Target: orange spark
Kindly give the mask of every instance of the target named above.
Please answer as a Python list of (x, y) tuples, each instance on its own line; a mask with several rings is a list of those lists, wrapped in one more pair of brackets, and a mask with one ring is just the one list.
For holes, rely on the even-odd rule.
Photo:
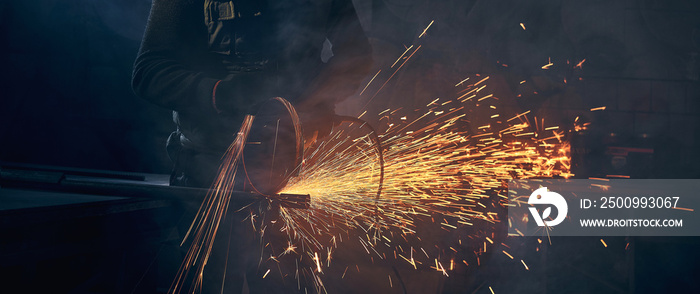
[(524, 261), (524, 260), (521, 259), (521, 263), (524, 265), (525, 269), (529, 271), (529, 268)]
[(427, 30), (431, 27), (434, 22), (434, 20), (432, 20), (429, 25), (425, 28), (419, 37), (420, 38), (421, 38), (426, 34)]
[(514, 257), (504, 250), (502, 252), (511, 259), (514, 259)]
[(542, 69), (546, 69), (545, 70), (550, 68), (553, 64), (554, 65), (551, 61), (551, 57), (549, 57), (548, 62), (549, 63), (543, 66), (542, 65)]

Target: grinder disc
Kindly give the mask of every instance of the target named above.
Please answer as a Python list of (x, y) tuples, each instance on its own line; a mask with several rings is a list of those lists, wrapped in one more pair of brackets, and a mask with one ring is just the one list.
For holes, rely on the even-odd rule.
[(274, 98), (261, 105), (255, 116), (243, 153), (242, 167), (246, 177), (243, 189), (266, 195), (275, 194), (281, 190), (290, 178), (299, 172), (303, 151), (303, 141), (300, 122), (292, 106), (285, 100), (281, 98)]

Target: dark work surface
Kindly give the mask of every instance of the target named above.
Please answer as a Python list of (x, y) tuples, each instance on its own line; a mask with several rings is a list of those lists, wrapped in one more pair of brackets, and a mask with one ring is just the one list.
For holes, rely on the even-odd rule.
[[(178, 242), (177, 224), (183, 220), (183, 208), (173, 201), (158, 199), (134, 198), (0, 188), (0, 253), (0, 280), (18, 285), (23, 293), (127, 293), (138, 287), (140, 293), (153, 293), (161, 282), (158, 282), (158, 267), (156, 256), (166, 244)], [(172, 258), (179, 258), (176, 253)]]
[(92, 203), (119, 200), (126, 199), (123, 197), (114, 197), (90, 195), (67, 193), (54, 193), (42, 191), (36, 191), (4, 188), (6, 189), (0, 189), (0, 213), (6, 213), (14, 210), (45, 207), (64, 205)]

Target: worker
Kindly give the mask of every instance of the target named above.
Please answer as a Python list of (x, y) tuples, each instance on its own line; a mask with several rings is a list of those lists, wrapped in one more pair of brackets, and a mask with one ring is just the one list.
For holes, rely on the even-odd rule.
[[(141, 46), (134, 66), (132, 86), (138, 96), (171, 110), (177, 127), (167, 140), (167, 152), (174, 163), (171, 185), (198, 187), (209, 187), (215, 178), (222, 155), (234, 139), (243, 118), (261, 103), (273, 97), (282, 97), (293, 102), (303, 120), (307, 139), (318, 133), (327, 133), (330, 127), (335, 104), (353, 94), (371, 67), (371, 48), (350, 0), (238, 1), (154, 0)], [(326, 62), (320, 57), (325, 43), (330, 46), (333, 56)]]
[[(134, 66), (132, 86), (138, 96), (173, 111), (173, 118), (178, 128), (169, 136), (166, 147), (174, 166), (170, 185), (208, 188), (215, 179), (222, 156), (234, 139), (245, 115), (251, 114), (263, 103), (274, 97), (282, 97), (292, 102), (300, 114), (307, 139), (329, 132), (334, 114), (334, 105), (353, 94), (372, 66), (371, 48), (350, 0), (301, 0), (279, 1), (252, 0), (234, 1), (194, 0), (153, 0), (147, 27)], [(204, 293), (218, 293), (226, 289), (239, 294), (246, 284), (250, 292), (276, 292), (289, 293), (290, 289), (271, 283), (272, 274), (264, 282), (251, 277), (250, 264), (259, 265), (260, 252), (250, 249), (257, 244), (249, 240), (239, 240), (251, 234), (241, 225), (233, 225), (227, 235), (219, 236), (207, 268), (230, 266), (229, 271), (214, 273), (205, 271)], [(246, 215), (228, 216), (224, 227), (237, 223)], [(330, 59), (322, 59), (322, 52), (332, 51)]]

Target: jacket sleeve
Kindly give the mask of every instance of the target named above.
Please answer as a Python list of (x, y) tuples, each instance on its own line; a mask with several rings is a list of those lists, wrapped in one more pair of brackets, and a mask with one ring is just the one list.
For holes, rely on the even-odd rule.
[(202, 7), (193, 0), (153, 0), (149, 18), (146, 29), (138, 55), (135, 62), (132, 77), (132, 87), (137, 96), (163, 107), (177, 111), (197, 109), (213, 109), (212, 97), (213, 89), (219, 80), (208, 76), (202, 71), (193, 69), (191, 60), (203, 57), (202, 49), (198, 52), (195, 44), (206, 44), (206, 40), (197, 39), (207, 37), (201, 11)]
[(354, 93), (368, 74), (372, 66), (372, 51), (371, 46), (362, 28), (351, 0), (333, 0), (325, 34), (332, 45), (333, 56), (306, 93), (306, 99), (301, 103), (312, 107), (319, 104), (337, 103), (345, 99)]

